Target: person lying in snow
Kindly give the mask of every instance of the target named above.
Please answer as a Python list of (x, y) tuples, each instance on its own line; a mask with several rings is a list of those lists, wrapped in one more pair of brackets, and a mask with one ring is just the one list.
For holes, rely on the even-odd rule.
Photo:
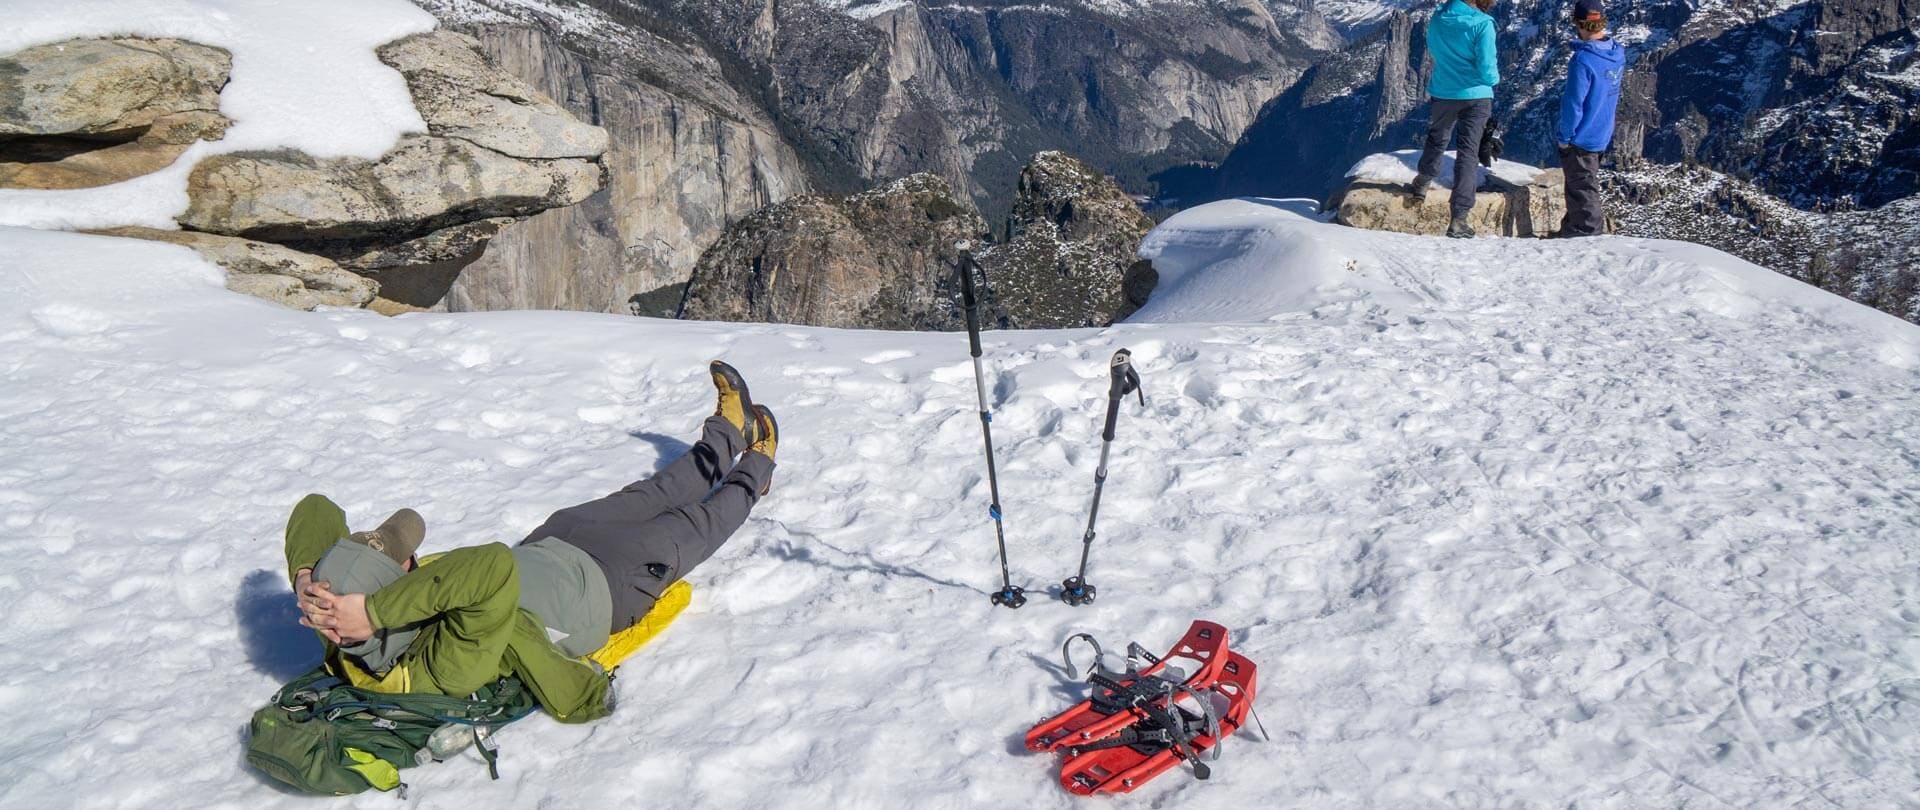
[(342, 509), (320, 494), (308, 495), (294, 508), (287, 525), (285, 550), (289, 574), (303, 615), (300, 622), (325, 638), (327, 669), (357, 686), (383, 692), (436, 692), (462, 698), (509, 672), (519, 675), (549, 713), (562, 722), (587, 722), (613, 711), (608, 675), (587, 656), (646, 614), (666, 588), (717, 551), (770, 488), (778, 430), (770, 410), (753, 404), (739, 373), (718, 360), (709, 366), (719, 401), (696, 446), (659, 473), (602, 498), (559, 510), (512, 548), (500, 543), (458, 548), (419, 562), (414, 555), (425, 537), (424, 519), (411, 509), (401, 509), (371, 531), (350, 533)]

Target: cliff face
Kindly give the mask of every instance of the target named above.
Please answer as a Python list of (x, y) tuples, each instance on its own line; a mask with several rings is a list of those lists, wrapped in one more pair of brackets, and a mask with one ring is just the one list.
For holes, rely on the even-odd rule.
[(1297, 83), (1267, 104), (1216, 172), (1197, 185), (1177, 190), (1183, 203), (1202, 202), (1222, 196), (1249, 195), (1326, 197), (1339, 184), (1344, 171), (1365, 155), (1416, 143), (1425, 126), (1424, 114), (1413, 120), (1426, 101), (1425, 87), (1429, 72), (1421, 20), (1405, 12), (1394, 12), (1370, 34), (1344, 52), (1315, 66)]
[(675, 300), (699, 257), (732, 220), (809, 188), (808, 174), (796, 152), (783, 140), (770, 116), (729, 84), (718, 61), (697, 46), (674, 44), (646, 30), (603, 15), (569, 18), (513, 3), (421, 3), (456, 28), (470, 32), (501, 67), (540, 88), (582, 118), (607, 129), (607, 186), (581, 204), (506, 226), (453, 283), (445, 303), (452, 310), (550, 308), (663, 315), (645, 305), (645, 294), (666, 288), (663, 297)]
[[(1920, 57), (1915, 57), (1917, 0), (1851, 0), (1793, 5), (1671, 0), (1630, 0), (1608, 4), (1615, 37), (1629, 48), (1629, 70), (1621, 101), (1614, 156), (1622, 161), (1696, 162), (1749, 177), (1770, 192), (1799, 205), (1877, 206), (1920, 191), (1920, 130), (1912, 111), (1920, 107)], [(1298, 164), (1317, 161), (1338, 169), (1371, 152), (1415, 146), (1426, 125), (1424, 15), (1399, 15), (1346, 54), (1316, 67), (1301, 84), (1269, 105), (1216, 175), (1216, 194), (1250, 193), (1323, 196), (1338, 178)], [(1508, 156), (1536, 164), (1550, 159), (1569, 42), (1565, 3), (1515, 0), (1495, 6), (1503, 80), (1496, 94), (1496, 116), (1505, 126)]]
[[(920, 2), (855, 5), (841, 13), (804, 3), (780, 4), (771, 16), (755, 14), (772, 46), (773, 60), (755, 64), (771, 78), (775, 103), (805, 137), (818, 140), (867, 180), (916, 171), (935, 171), (991, 209), (1012, 196), (1021, 165), (1037, 150), (1070, 149), (1133, 188), (1146, 189), (1154, 172), (1191, 161), (1219, 159), (1266, 100), (1293, 82), (1313, 59), (1336, 46), (1339, 38), (1310, 12), (1292, 15), (1284, 28), (1264, 3), (1223, 1), (1198, 3), (938, 5)], [(741, 31), (746, 13), (704, 6), (717, 29)]]

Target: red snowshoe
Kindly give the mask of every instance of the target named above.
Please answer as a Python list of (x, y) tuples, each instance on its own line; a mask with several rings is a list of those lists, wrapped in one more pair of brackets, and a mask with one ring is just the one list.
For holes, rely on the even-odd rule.
[(1198, 779), (1208, 778), (1210, 768), (1200, 759), (1223, 739), (1233, 735), (1245, 722), (1256, 692), (1256, 666), (1238, 653), (1228, 653), (1220, 680), (1207, 689), (1191, 692), (1183, 691), (1168, 706), (1157, 706), (1148, 710), (1149, 718), (1123, 729), (1111, 738), (1067, 748), (1068, 757), (1060, 772), (1061, 785), (1074, 794), (1125, 793), (1178, 765), (1183, 760), (1191, 760)]
[(1060, 772), (1061, 786), (1078, 795), (1128, 792), (1184, 761), (1192, 762), (1197, 778), (1206, 779), (1211, 771), (1199, 758), (1244, 725), (1256, 692), (1257, 667), (1248, 659), (1228, 650), (1226, 628), (1214, 623), (1198, 620), (1164, 658), (1156, 658), (1136, 645), (1130, 645), (1130, 658), (1142, 658), (1151, 664), (1142, 671), (1130, 663), (1125, 675), (1104, 671), (1097, 662), (1088, 680), (1096, 688), (1093, 697), (1029, 730), (1025, 745), (1032, 751), (1061, 751), (1067, 755)]
[[(1089, 742), (1104, 738), (1142, 718), (1144, 714), (1132, 707), (1137, 693), (1161, 694), (1167, 682), (1205, 686), (1216, 680), (1226, 661), (1227, 631), (1215, 622), (1196, 621), (1165, 657), (1152, 662), (1147, 670), (1116, 677), (1100, 674), (1097, 659), (1094, 672), (1089, 678), (1096, 690), (1093, 697), (1031, 729), (1026, 736), (1026, 747), (1031, 751), (1052, 751), (1069, 744)], [(1176, 664), (1187, 674), (1177, 680), (1170, 678), (1170, 666)], [(1152, 679), (1151, 683), (1141, 683), (1142, 679)]]

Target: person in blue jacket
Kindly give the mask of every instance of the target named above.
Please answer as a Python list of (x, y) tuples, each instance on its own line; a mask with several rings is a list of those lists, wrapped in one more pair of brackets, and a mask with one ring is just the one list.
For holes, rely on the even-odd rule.
[(1410, 194), (1417, 200), (1423, 199), (1429, 183), (1438, 175), (1441, 159), (1450, 138), (1455, 138), (1457, 170), (1453, 179), (1448, 237), (1469, 238), (1475, 235), (1465, 218), (1473, 206), (1478, 179), (1477, 156), (1492, 110), (1493, 89), (1499, 82), (1494, 21), (1488, 12), (1495, 0), (1449, 0), (1427, 25), (1427, 46), (1435, 64), (1428, 88), (1431, 99), (1429, 128)]
[(1607, 36), (1606, 21), (1600, 0), (1576, 0), (1572, 21), (1576, 31), (1557, 127), (1557, 148), (1565, 175), (1566, 215), (1554, 237), (1596, 236), (1605, 233), (1604, 206), (1598, 178), (1600, 156), (1609, 148), (1614, 136), (1616, 107), (1620, 95), (1625, 61), (1625, 48)]

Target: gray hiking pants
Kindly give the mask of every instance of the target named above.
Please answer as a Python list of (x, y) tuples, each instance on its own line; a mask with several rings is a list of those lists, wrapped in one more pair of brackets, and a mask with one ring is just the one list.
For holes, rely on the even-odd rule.
[(1451, 138), (1456, 146), (1456, 169), (1450, 201), (1450, 213), (1453, 218), (1460, 218), (1473, 208), (1478, 178), (1478, 156), (1485, 129), (1492, 113), (1492, 99), (1470, 99), (1460, 100), (1432, 98), (1430, 102), (1430, 121), (1417, 171), (1418, 177), (1430, 180), (1438, 176), (1442, 154)]
[(742, 435), (725, 420), (715, 415), (705, 422), (699, 443), (652, 477), (631, 484), (607, 496), (555, 512), (521, 542), (552, 536), (587, 552), (603, 568), (612, 594), (612, 633), (625, 629), (649, 610), (665, 588), (712, 555), (742, 525), (770, 478), (775, 464), (760, 453), (747, 453), (735, 464), (734, 457), (746, 449)]
[(1604, 203), (1599, 181), (1600, 153), (1587, 151), (1577, 146), (1569, 144), (1558, 152), (1563, 167), (1567, 210), (1558, 232), (1559, 236), (1596, 236), (1605, 234)]

